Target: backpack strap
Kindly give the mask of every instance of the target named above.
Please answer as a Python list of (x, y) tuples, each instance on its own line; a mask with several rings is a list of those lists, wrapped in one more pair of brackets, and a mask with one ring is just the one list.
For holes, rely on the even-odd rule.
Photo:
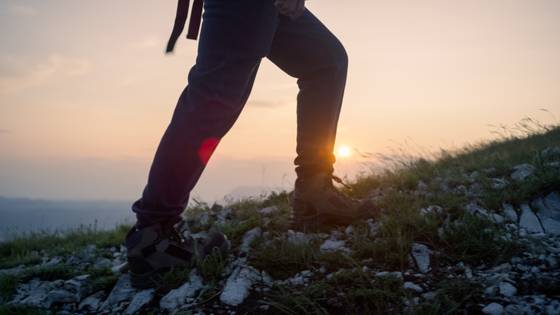
[[(167, 44), (166, 53), (172, 52), (177, 41), (184, 29), (185, 24), (188, 16), (188, 12), (190, 4), (190, 0), (178, 0), (176, 15), (173, 29)], [(190, 39), (196, 40), (198, 35), (199, 30), (202, 16), (203, 6), (203, 0), (194, 0), (188, 29), (187, 38)]]

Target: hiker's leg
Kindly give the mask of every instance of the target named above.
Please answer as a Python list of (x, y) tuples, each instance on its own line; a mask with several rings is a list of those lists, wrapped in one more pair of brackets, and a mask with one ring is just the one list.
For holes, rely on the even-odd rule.
[(268, 51), (275, 30), (277, 14), (273, 7), (273, 0), (245, 0), (241, 1), (219, 0), (206, 0), (196, 62), (189, 72), (187, 85), (179, 99), (170, 123), (161, 140), (153, 161), (142, 197), (133, 203), (132, 210), (136, 212), (139, 226), (148, 225), (158, 222), (177, 219), (187, 206), (190, 192), (200, 177), (208, 161), (219, 142), (234, 124), (248, 98), (261, 60)]
[(301, 17), (293, 20), (281, 15), (268, 58), (285, 72), (298, 79), (299, 93), (297, 99), (297, 144), (296, 148), (297, 156), (294, 161), (296, 174), (300, 175), (304, 172), (313, 172), (317, 170), (325, 170), (332, 171), (335, 158), (333, 153), (338, 121), (342, 103), (346, 80), (348, 61), (346, 51), (340, 42), (307, 8)]

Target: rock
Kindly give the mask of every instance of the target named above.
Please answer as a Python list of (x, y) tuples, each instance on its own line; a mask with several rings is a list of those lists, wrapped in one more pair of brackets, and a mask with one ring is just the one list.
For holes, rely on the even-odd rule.
[(21, 273), (26, 269), (24, 265), (18, 265), (18, 266), (10, 268), (4, 269), (0, 269), (0, 276), (3, 275), (17, 275)]
[(491, 186), (492, 188), (497, 190), (501, 190), (508, 186), (509, 184), (510, 183), (506, 180), (502, 178), (491, 178)]
[(189, 280), (180, 287), (170, 291), (168, 294), (161, 298), (159, 305), (162, 309), (169, 310), (173, 310), (187, 303), (192, 303), (192, 300), (196, 293), (203, 288), (203, 281), (201, 277), (196, 273), (196, 269), (191, 271), (189, 276)]
[(97, 269), (109, 269), (114, 266), (111, 260), (107, 258), (101, 258), (94, 263), (94, 268)]
[(400, 279), (403, 279), (403, 275), (402, 272), (394, 271), (395, 272), (382, 271), (380, 272), (375, 273), (376, 277), (392, 277)]
[(81, 300), (82, 298), (90, 293), (90, 287), (87, 281), (88, 280), (90, 276), (86, 274), (85, 275), (81, 275), (65, 281), (63, 286), (65, 290), (71, 292), (77, 296), (78, 300)]
[(540, 223), (538, 218), (531, 209), (528, 204), (521, 204), (521, 214), (519, 222), (520, 227), (524, 228), (528, 233), (532, 234), (536, 234), (543, 235), (544, 231)]
[(543, 198), (539, 198), (535, 200), (530, 204), (538, 210), (536, 214), (542, 224), (544, 231), (548, 234), (556, 235), (560, 235), (560, 194), (553, 192)]
[(521, 306), (514, 304), (508, 304), (504, 309), (505, 314), (512, 315), (521, 315), (525, 314), (525, 312)]
[(369, 219), (366, 221), (368, 225), (369, 236), (372, 237), (376, 236), (379, 233), (380, 229), (380, 224), (372, 219)]
[(287, 233), (287, 241), (295, 245), (302, 245), (306, 244), (312, 240), (311, 236), (302, 232), (296, 232), (292, 230), (288, 230)]
[(510, 176), (513, 180), (518, 181), (522, 181), (531, 176), (535, 172), (535, 168), (533, 165), (525, 163), (526, 164), (521, 164), (513, 167), (512, 169), (513, 171)]
[(252, 267), (244, 265), (239, 265), (232, 273), (227, 280), (220, 297), (220, 301), (225, 304), (232, 306), (236, 306), (242, 303), (247, 297), (252, 286), (258, 281), (262, 280), (261, 274)]
[(502, 305), (497, 303), (492, 303), (490, 304), (489, 304), (482, 309), (482, 311), (484, 314), (495, 315), (499, 315), (504, 313), (504, 309)]
[(261, 215), (265, 216), (269, 216), (275, 213), (279, 210), (278, 207), (274, 206), (268, 206), (270, 207), (266, 207), (259, 210), (258, 211)]
[(510, 297), (515, 296), (517, 292), (517, 288), (508, 282), (502, 282), (498, 284), (499, 290), (499, 291), (503, 296)]
[(97, 292), (91, 295), (86, 298), (79, 304), (78, 309), (81, 310), (92, 313), (96, 312), (99, 308), (101, 304), (102, 300), (104, 296), (104, 292), (100, 291)]
[(511, 204), (503, 204), (503, 213), (506, 219), (511, 222), (517, 223), (518, 221), (518, 217), (517, 213)]
[(431, 250), (425, 245), (417, 243), (414, 243), (412, 246), (411, 254), (420, 272), (425, 273), (429, 272), (431, 268), (430, 267), (430, 258)]
[(42, 267), (49, 267), (58, 265), (62, 263), (63, 262), (63, 258), (58, 256), (56, 256), (41, 264)]
[(123, 262), (123, 263), (115, 265), (116, 266), (111, 267), (111, 271), (116, 274), (119, 274), (124, 272), (128, 268), (128, 264), (127, 262)]
[(320, 250), (323, 252), (329, 252), (340, 251), (348, 253), (350, 252), (350, 249), (349, 249), (345, 247), (346, 243), (344, 240), (334, 240), (328, 239), (320, 246)]
[(294, 286), (307, 284), (309, 280), (313, 275), (313, 273), (309, 270), (305, 270), (298, 273), (294, 276), (283, 281), (283, 283), (289, 284)]
[(350, 225), (348, 226), (347, 226), (345, 230), (345, 234), (348, 236), (352, 236), (354, 231), (353, 227), (354, 226)]
[(262, 230), (260, 227), (256, 227), (246, 232), (243, 237), (242, 242), (239, 249), (241, 253), (248, 253), (251, 247), (251, 245), (256, 239), (262, 235)]
[(127, 308), (124, 313), (125, 314), (127, 315), (131, 315), (136, 313), (145, 305), (151, 302), (154, 296), (155, 290), (156, 289), (147, 289), (139, 292), (135, 294)]
[(48, 293), (46, 297), (46, 301), (44, 305), (46, 308), (50, 308), (54, 305), (69, 303), (74, 303), (79, 302), (77, 295), (73, 293), (63, 289), (56, 289), (49, 292)]
[(429, 214), (441, 214), (443, 213), (443, 209), (441, 206), (435, 205), (431, 205), (423, 209), (422, 207), (420, 210), (420, 214), (424, 216), (428, 215)]
[(408, 281), (403, 284), (403, 288), (406, 290), (411, 290), (416, 292), (419, 293), (423, 292), (423, 288), (416, 284)]
[(114, 308), (118, 304), (125, 301), (129, 301), (134, 295), (136, 291), (131, 285), (130, 278), (130, 274), (124, 274), (120, 276), (120, 277), (107, 298), (103, 303), (101, 307), (102, 310), (109, 310)]
[(38, 307), (46, 307), (45, 301), (46, 302), (48, 293), (52, 290), (54, 286), (50, 282), (46, 281), (41, 281), (37, 279), (33, 279), (29, 282), (24, 284), (19, 285), (16, 289), (16, 293), (13, 298), (10, 304), (16, 304), (33, 306)]

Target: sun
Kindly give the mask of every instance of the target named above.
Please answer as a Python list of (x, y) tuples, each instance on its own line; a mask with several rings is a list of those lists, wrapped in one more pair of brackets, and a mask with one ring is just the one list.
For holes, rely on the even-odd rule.
[(337, 151), (336, 155), (341, 158), (346, 158), (351, 156), (352, 155), (352, 151), (351, 151), (350, 147), (346, 146), (340, 146)]

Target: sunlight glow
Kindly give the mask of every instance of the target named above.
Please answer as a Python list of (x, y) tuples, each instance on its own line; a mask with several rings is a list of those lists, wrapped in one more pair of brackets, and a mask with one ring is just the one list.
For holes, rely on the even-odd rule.
[(336, 153), (336, 156), (340, 158), (346, 158), (351, 156), (352, 154), (351, 149), (347, 146), (343, 146), (339, 147)]

